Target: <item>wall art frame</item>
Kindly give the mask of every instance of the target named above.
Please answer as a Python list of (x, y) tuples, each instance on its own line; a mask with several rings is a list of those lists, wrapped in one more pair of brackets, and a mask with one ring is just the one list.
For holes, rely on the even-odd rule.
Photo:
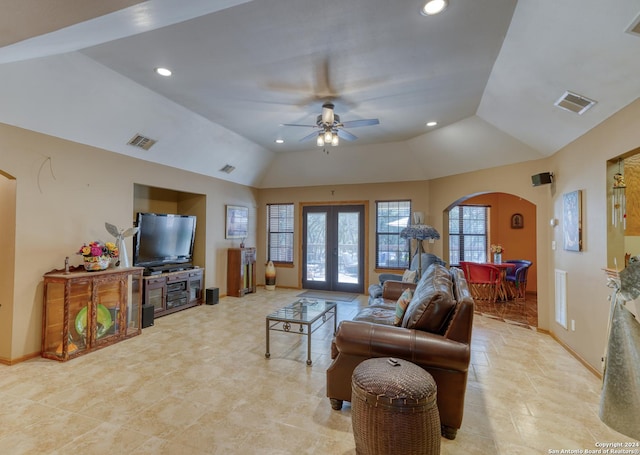
[(524, 228), (524, 218), (522, 214), (520, 213), (514, 213), (511, 217), (511, 229), (520, 229)]
[(225, 228), (225, 239), (243, 239), (247, 237), (248, 231), (248, 223), (249, 211), (247, 207), (232, 205), (226, 205)]
[(578, 190), (563, 194), (563, 245), (565, 250), (578, 252), (582, 250), (582, 190)]

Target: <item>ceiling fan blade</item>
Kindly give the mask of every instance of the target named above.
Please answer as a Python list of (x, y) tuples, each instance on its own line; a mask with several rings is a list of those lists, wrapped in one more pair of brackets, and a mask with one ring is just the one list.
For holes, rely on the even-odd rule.
[(380, 123), (378, 119), (363, 119), (361, 120), (356, 120), (344, 122), (343, 121), (342, 126), (345, 128), (350, 128), (366, 126), (376, 125)]
[(308, 127), (315, 128), (318, 126), (316, 125), (298, 124), (280, 124), (280, 126), (285, 126), (302, 127)]
[(338, 136), (343, 139), (350, 141), (356, 140), (357, 138), (358, 137), (349, 132), (341, 129), (338, 129), (337, 132)]
[(303, 142), (308, 141), (317, 137), (319, 133), (315, 131), (300, 139), (299, 142)]

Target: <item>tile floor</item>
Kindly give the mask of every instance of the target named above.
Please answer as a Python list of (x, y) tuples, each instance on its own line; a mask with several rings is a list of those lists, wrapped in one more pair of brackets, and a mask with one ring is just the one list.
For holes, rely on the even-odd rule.
[(505, 302), (501, 301), (494, 302), (484, 301), (477, 301), (475, 310), (477, 314), (503, 321), (515, 325), (519, 325), (523, 327), (535, 329), (538, 323), (537, 300), (536, 294), (532, 293), (528, 293), (525, 300), (510, 300)]
[[(296, 334), (273, 333), (270, 359), (265, 359), (265, 315), (293, 300), (300, 291), (279, 289), (271, 292), (259, 288), (258, 293), (240, 298), (223, 298), (218, 305), (193, 308), (158, 319), (154, 326), (143, 330), (142, 335), (65, 363), (38, 358), (9, 367), (0, 365), (0, 453), (4, 455), (35, 454), (69, 455), (130, 454), (176, 455), (233, 454), (355, 454), (348, 404), (339, 412), (332, 410), (325, 395), (325, 370), (329, 363), (330, 323), (313, 334), (313, 366), (306, 367), (306, 339)], [(475, 318), (472, 356), (463, 424), (455, 441), (442, 440), (442, 454), (546, 454), (556, 450), (596, 449), (596, 443), (631, 441), (605, 426), (597, 417), (600, 381), (547, 335), (479, 315)], [(339, 304), (338, 319), (350, 319), (367, 300), (363, 295), (357, 301)]]

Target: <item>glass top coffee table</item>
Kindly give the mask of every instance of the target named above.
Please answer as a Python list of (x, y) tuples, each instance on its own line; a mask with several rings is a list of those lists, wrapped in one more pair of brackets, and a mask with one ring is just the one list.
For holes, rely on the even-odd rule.
[[(329, 301), (303, 298), (280, 309), (266, 316), (266, 350), (265, 357), (270, 358), (270, 331), (277, 331), (305, 335), (307, 336), (307, 365), (312, 365), (311, 354), (311, 334), (324, 324), (329, 319), (333, 318), (333, 333), (335, 334), (337, 326), (337, 303)], [(292, 330), (292, 326), (298, 326), (298, 330)]]

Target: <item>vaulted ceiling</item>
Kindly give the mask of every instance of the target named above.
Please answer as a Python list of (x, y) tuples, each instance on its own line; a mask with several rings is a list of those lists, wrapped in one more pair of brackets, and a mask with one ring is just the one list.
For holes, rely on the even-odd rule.
[[(39, 0), (10, 0), (0, 20), (0, 121), (122, 154), (256, 187), (267, 187), (420, 180), (548, 157), (637, 98), (640, 93), (640, 35), (628, 32), (640, 13), (638, 0), (541, 2), (537, 0), (450, 0), (447, 10), (436, 16), (421, 16), (419, 0), (259, 0), (105, 1), (97, 0)], [(324, 102), (332, 102), (342, 122), (376, 118), (380, 124), (348, 129), (358, 140), (341, 142), (337, 147), (317, 147), (314, 140), (299, 142), (312, 131)], [(568, 90), (598, 102), (582, 116), (559, 108), (553, 104)], [(148, 151), (127, 143), (138, 134), (157, 141)], [(157, 66), (172, 69), (172, 77), (161, 77), (153, 71)], [(235, 168), (230, 174), (220, 171), (226, 164)], [(313, 126), (295, 127), (282, 124), (301, 124)]]

